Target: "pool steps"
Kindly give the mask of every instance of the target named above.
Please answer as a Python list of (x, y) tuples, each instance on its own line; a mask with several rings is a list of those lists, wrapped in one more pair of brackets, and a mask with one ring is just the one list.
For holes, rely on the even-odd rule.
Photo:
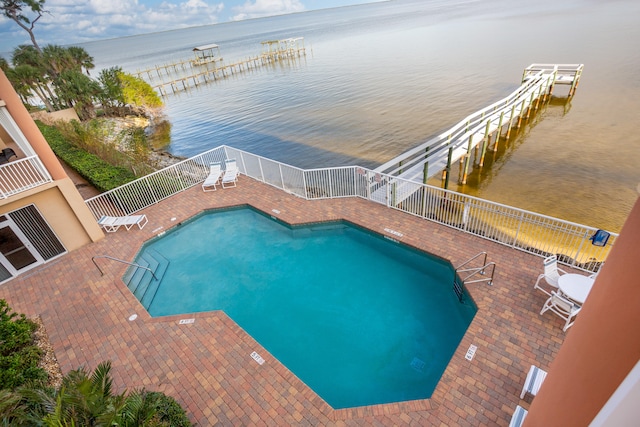
[(156, 251), (152, 249), (146, 249), (137, 260), (137, 264), (153, 271), (156, 277), (154, 278), (150, 271), (145, 269), (132, 266), (128, 269), (122, 279), (131, 291), (147, 310), (151, 304), (157, 292), (159, 284), (169, 265), (169, 261)]

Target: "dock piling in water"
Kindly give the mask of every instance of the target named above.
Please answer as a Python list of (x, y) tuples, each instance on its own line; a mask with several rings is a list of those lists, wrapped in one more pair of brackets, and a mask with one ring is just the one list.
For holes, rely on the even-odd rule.
[[(223, 64), (222, 58), (217, 56), (213, 59), (202, 58), (183, 60), (159, 66), (157, 65), (151, 68), (137, 72), (136, 77), (143, 79), (145, 75), (148, 83), (162, 96), (168, 96), (167, 88), (173, 93), (187, 90), (193, 87), (233, 75), (255, 69), (259, 67), (285, 61), (291, 61), (306, 55), (303, 36), (287, 39), (262, 42), (263, 46), (267, 45), (269, 49), (264, 49), (260, 55), (244, 59), (228, 64)], [(187, 71), (192, 70), (192, 74), (180, 75), (179, 70)], [(153, 70), (161, 82), (154, 84)], [(168, 81), (162, 81), (163, 75), (175, 77)], [(202, 46), (208, 47), (217, 45)]]
[[(569, 97), (573, 96), (580, 79), (584, 64), (532, 64), (524, 70), (520, 87), (507, 97), (467, 117), (447, 131), (432, 139), (423, 143), (376, 168), (377, 172), (393, 175), (407, 182), (427, 182), (428, 178), (442, 171), (442, 180), (446, 189), (451, 175), (451, 164), (460, 160), (459, 180), (461, 184), (466, 184), (469, 173), (472, 149), (476, 149), (480, 154), (479, 166), (483, 166), (487, 150), (491, 145), (491, 139), (494, 133), (496, 138), (492, 151), (497, 152), (504, 125), (507, 126), (505, 138), (509, 139), (514, 126), (520, 128), (522, 121), (530, 118), (532, 111), (538, 110), (543, 102), (550, 100), (556, 84), (570, 85)], [(402, 184), (397, 184), (397, 194), (409, 197), (410, 193), (402, 188)]]

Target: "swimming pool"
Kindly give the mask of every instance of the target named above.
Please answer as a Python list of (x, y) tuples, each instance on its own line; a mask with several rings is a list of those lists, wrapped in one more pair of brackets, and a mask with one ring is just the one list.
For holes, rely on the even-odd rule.
[[(452, 288), (454, 271), (449, 262), (403, 245), (343, 221), (291, 227), (249, 207), (206, 212), (146, 243), (134, 261), (144, 265), (150, 257), (158, 260), (160, 280), (151, 279), (145, 293), (132, 288), (152, 317), (221, 309), (335, 409), (383, 403), (429, 398), (476, 312), (476, 308), (468, 295), (460, 302)], [(130, 271), (123, 280), (130, 282)]]

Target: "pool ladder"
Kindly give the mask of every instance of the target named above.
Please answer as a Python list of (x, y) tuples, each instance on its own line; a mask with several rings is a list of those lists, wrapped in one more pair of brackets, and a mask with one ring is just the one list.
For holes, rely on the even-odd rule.
[[(495, 269), (495, 263), (491, 262), (487, 263), (487, 252), (481, 252), (466, 261), (455, 269), (454, 284), (454, 290), (460, 301), (462, 301), (463, 293), (463, 286), (467, 284), (481, 282), (486, 282), (490, 285), (492, 285)], [(481, 267), (470, 267), (462, 268), (481, 257), (483, 257)], [(478, 274), (486, 277), (479, 278), (469, 281), (468, 279)], [(459, 273), (469, 273), (463, 278)], [(490, 269), (490, 275), (486, 275), (487, 269)]]

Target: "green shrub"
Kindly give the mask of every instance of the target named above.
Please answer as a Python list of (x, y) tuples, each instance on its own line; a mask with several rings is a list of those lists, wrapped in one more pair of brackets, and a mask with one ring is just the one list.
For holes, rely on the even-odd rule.
[(185, 411), (173, 398), (160, 392), (150, 392), (143, 389), (129, 393), (113, 394), (110, 362), (102, 362), (92, 373), (81, 367), (65, 375), (59, 388), (55, 389), (46, 385), (47, 373), (38, 366), (41, 356), (41, 350), (33, 344), (33, 334), (37, 327), (36, 323), (12, 311), (5, 300), (0, 299), (0, 426), (9, 425), (92, 426), (105, 425), (127, 427), (193, 427)]
[(118, 75), (122, 88), (122, 92), (125, 104), (132, 104), (136, 106), (142, 106), (150, 108), (159, 107), (163, 105), (162, 101), (158, 95), (148, 83), (141, 79), (127, 73), (121, 72)]
[(36, 123), (55, 154), (99, 190), (103, 191), (107, 191), (125, 184), (136, 179), (135, 175), (125, 168), (112, 166), (95, 155), (89, 153), (75, 146), (66, 140), (57, 128), (45, 125), (37, 121)]
[(41, 350), (33, 344), (33, 333), (37, 329), (37, 325), (22, 314), (18, 314), (12, 311), (5, 300), (0, 299), (0, 389), (13, 389), (24, 384), (29, 381), (34, 381), (46, 379), (47, 375), (45, 371), (38, 367), (42, 354)]
[(175, 401), (175, 399), (160, 392), (145, 392), (145, 399), (149, 399), (150, 405), (155, 410), (155, 414), (147, 425), (150, 427), (191, 427), (192, 425), (186, 414), (185, 410)]

